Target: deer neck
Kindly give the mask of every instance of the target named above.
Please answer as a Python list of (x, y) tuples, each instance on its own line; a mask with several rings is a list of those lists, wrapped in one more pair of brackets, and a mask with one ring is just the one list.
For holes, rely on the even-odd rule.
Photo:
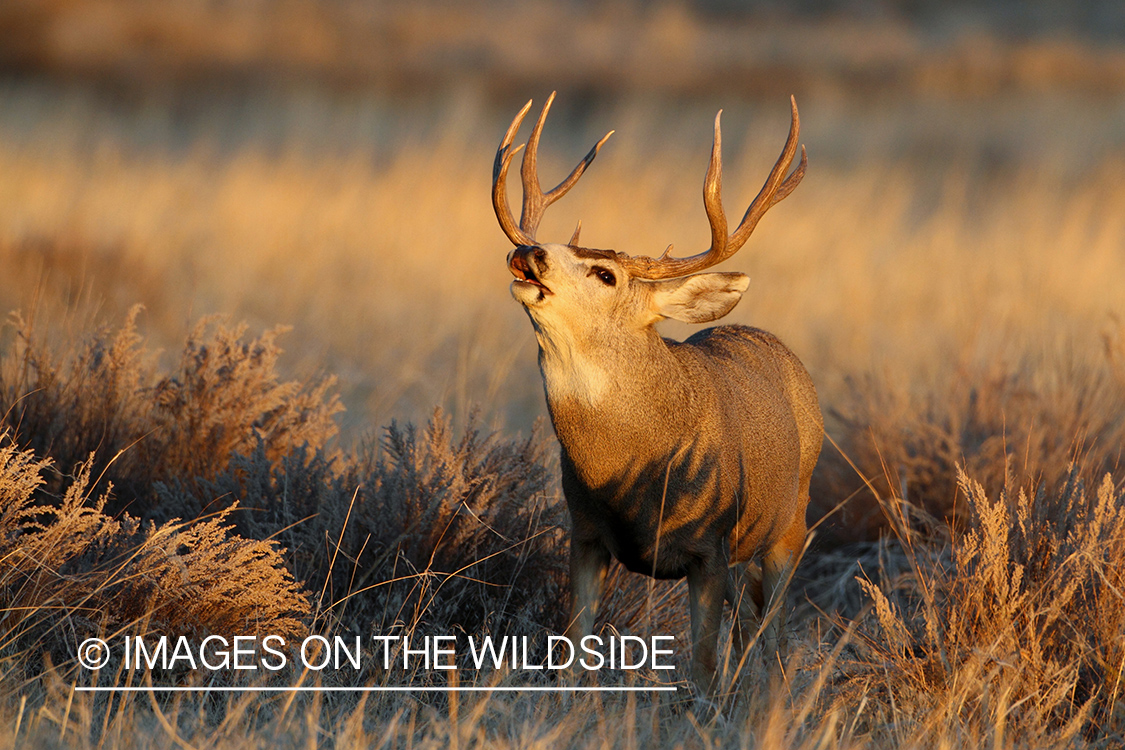
[(610, 478), (622, 476), (640, 448), (668, 450), (688, 423), (694, 402), (691, 388), (682, 368), (664, 340), (651, 328), (639, 334), (601, 329), (580, 332), (546, 330), (536, 325), (540, 364), (548, 407), (555, 430), (565, 453), (590, 485), (597, 485)]
[(549, 327), (533, 320), (539, 351), (539, 363), (549, 404), (572, 402), (589, 409), (606, 409), (630, 395), (651, 389), (662, 376), (675, 378), (678, 374), (666, 343), (651, 328), (640, 334), (619, 331), (609, 327), (589, 327), (577, 330), (569, 327)]

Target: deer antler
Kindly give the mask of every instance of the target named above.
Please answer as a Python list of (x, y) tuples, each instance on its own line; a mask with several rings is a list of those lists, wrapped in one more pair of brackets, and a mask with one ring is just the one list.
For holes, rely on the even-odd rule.
[[(539, 141), (546, 118), (555, 96), (553, 91), (545, 104), (529, 138), (521, 167), (523, 197), (521, 219), (517, 227), (506, 196), (506, 177), (511, 160), (522, 146), (512, 147), (512, 142), (532, 104), (530, 99), (512, 121), (498, 149), (494, 163), (492, 196), (494, 209), (502, 229), (511, 242), (518, 246), (536, 244), (535, 235), (545, 209), (568, 192), (573, 187), (613, 132), (607, 133), (588, 153), (567, 178), (550, 191), (544, 193), (539, 182), (537, 170), (537, 153)], [(577, 244), (579, 232), (576, 228), (570, 244)]]
[(649, 279), (676, 278), (700, 271), (719, 263), (735, 254), (745, 243), (761, 218), (768, 209), (788, 196), (803, 178), (807, 165), (807, 157), (803, 145), (801, 149), (802, 157), (797, 168), (789, 176), (785, 177), (796, 151), (800, 125), (795, 98), (791, 97), (792, 114), (790, 131), (781, 154), (760, 191), (748, 209), (739, 225), (731, 235), (727, 236), (727, 223), (721, 200), (721, 149), (720, 110), (715, 119), (713, 149), (703, 189), (704, 204), (711, 228), (711, 246), (706, 252), (683, 258), (670, 258), (671, 245), (657, 258), (617, 254), (618, 261), (633, 277)]

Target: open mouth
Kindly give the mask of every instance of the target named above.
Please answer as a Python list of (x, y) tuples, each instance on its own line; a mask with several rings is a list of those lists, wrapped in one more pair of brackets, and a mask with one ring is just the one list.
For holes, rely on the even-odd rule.
[(552, 294), (551, 290), (540, 281), (535, 272), (533, 264), (529, 262), (526, 255), (521, 253), (514, 253), (509, 263), (509, 269), (516, 278), (515, 283), (526, 284), (538, 288), (541, 294)]

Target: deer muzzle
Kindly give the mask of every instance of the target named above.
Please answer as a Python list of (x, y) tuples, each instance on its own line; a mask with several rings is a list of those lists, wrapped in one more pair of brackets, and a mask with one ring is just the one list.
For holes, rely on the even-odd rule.
[(508, 261), (509, 270), (516, 278), (516, 283), (525, 283), (537, 287), (543, 294), (551, 294), (550, 289), (545, 286), (540, 279), (547, 268), (546, 252), (542, 248), (534, 246), (518, 246), (510, 255)]

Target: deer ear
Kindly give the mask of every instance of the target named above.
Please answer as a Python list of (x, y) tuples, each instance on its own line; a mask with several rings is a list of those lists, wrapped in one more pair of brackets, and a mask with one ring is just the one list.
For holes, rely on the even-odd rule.
[(681, 278), (654, 282), (650, 306), (653, 313), (661, 318), (670, 318), (689, 323), (704, 323), (723, 317), (738, 303), (749, 284), (749, 277), (742, 273), (727, 272), (723, 273), (702, 273)]

